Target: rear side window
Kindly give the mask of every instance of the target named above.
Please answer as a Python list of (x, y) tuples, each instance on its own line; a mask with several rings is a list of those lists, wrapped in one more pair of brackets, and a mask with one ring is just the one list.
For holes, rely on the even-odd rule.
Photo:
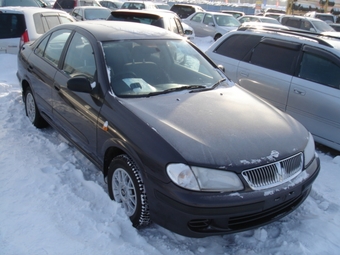
[(0, 13), (0, 39), (12, 38), (16, 38), (21, 37), (21, 36), (24, 32), (26, 29), (26, 25), (24, 17), (24, 15), (22, 14), (2, 13)]
[(37, 13), (33, 15), (36, 31), (39, 34), (43, 34), (51, 29), (56, 26), (60, 24), (72, 22), (69, 18), (61, 16), (55, 15), (44, 15), (40, 13)]
[(225, 39), (214, 51), (215, 53), (228, 57), (239, 60), (243, 60), (247, 54), (252, 49), (259, 43), (262, 37), (263, 36), (245, 35), (236, 34)]
[(288, 26), (297, 28), (301, 28), (301, 20), (299, 19), (294, 18), (284, 17), (281, 22), (282, 24)]
[(58, 66), (61, 54), (68, 38), (71, 33), (71, 31), (67, 30), (58, 30), (52, 34), (46, 46), (45, 51), (43, 57), (51, 62), (53, 65)]
[(296, 63), (301, 45), (296, 43), (285, 42), (273, 39), (266, 39), (260, 43), (254, 50), (251, 56), (250, 63), (259, 66), (290, 75), (294, 74)]

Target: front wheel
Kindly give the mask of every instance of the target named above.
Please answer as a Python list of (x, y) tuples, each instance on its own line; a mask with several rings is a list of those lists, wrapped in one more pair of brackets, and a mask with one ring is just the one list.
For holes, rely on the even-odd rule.
[(38, 128), (43, 128), (47, 126), (48, 125), (41, 115), (37, 107), (35, 99), (32, 92), (30, 88), (28, 88), (25, 90), (24, 99), (26, 115), (34, 126)]
[(223, 35), (219, 34), (216, 34), (214, 38), (214, 41), (216, 41)]
[(141, 177), (140, 172), (134, 162), (126, 155), (121, 155), (116, 157), (111, 161), (108, 172), (108, 189), (110, 198), (121, 204), (124, 209), (126, 214), (129, 216), (131, 221), (136, 228), (148, 225), (150, 222), (149, 209), (144, 185)]

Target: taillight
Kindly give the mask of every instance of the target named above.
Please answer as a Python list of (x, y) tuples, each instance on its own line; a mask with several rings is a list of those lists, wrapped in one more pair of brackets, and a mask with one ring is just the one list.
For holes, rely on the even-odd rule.
[(25, 30), (21, 37), (20, 43), (20, 47), (29, 41), (28, 31), (26, 30)]
[(74, 0), (74, 7), (78, 6), (77, 5), (77, 0)]

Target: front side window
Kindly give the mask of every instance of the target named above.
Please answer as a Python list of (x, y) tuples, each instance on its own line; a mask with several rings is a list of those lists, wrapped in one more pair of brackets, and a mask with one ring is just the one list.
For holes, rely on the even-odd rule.
[(297, 75), (301, 78), (331, 87), (335, 88), (340, 89), (340, 66), (329, 59), (323, 55), (315, 54), (311, 52), (304, 52), (303, 55), (299, 74)]
[(203, 23), (207, 25), (212, 24), (214, 24), (213, 17), (211, 14), (206, 14), (204, 18)]
[(53, 64), (53, 65), (58, 66), (59, 60), (62, 52), (71, 32), (70, 30), (62, 29), (64, 30), (59, 30), (53, 33), (50, 38), (49, 42), (47, 43), (45, 51), (43, 57)]
[(72, 77), (79, 76), (83, 76), (87, 78), (92, 82), (96, 79), (94, 78), (96, 70), (95, 58), (94, 57), (93, 49), (87, 38), (78, 33), (75, 33), (68, 48), (65, 59), (63, 68), (64, 72)]

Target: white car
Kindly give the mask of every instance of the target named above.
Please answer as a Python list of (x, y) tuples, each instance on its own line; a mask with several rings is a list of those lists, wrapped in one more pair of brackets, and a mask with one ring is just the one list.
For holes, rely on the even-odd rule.
[(57, 25), (65, 23), (73, 22), (75, 21), (70, 15), (63, 11), (46, 8), (32, 7), (0, 7), (0, 53), (4, 53), (17, 54), (21, 45), (29, 41), (33, 41), (49, 30)]
[(219, 12), (207, 12), (196, 12), (191, 15), (185, 19), (182, 19), (182, 23), (184, 23), (188, 25), (194, 29), (196, 36), (200, 37), (204, 37), (211, 36), (216, 40), (229, 31), (236, 30), (240, 24), (240, 23), (234, 16), (230, 14), (226, 14)]

